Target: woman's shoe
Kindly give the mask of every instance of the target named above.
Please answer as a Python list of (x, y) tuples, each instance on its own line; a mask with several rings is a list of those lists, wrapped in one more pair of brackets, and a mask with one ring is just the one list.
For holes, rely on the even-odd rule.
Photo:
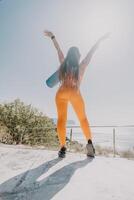
[(67, 148), (64, 146), (62, 147), (61, 148), (58, 153), (58, 155), (60, 158), (64, 158), (66, 156), (66, 152)]
[(88, 140), (88, 142), (86, 146), (87, 154), (87, 156), (91, 157), (95, 157), (95, 149), (91, 140)]

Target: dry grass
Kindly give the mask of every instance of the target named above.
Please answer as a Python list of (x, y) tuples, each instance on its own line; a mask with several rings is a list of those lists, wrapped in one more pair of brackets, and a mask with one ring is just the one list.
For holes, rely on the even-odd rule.
[(120, 156), (126, 158), (130, 159), (134, 159), (134, 151), (130, 150), (125, 150), (127, 151), (122, 151), (120, 152)]
[[(109, 157), (114, 156), (113, 148), (111, 147), (103, 147), (99, 145), (94, 145), (96, 151), (96, 155), (101, 155)], [(86, 149), (85, 146), (75, 141), (71, 143), (71, 149), (69, 145), (68, 148), (69, 146), (69, 151), (73, 152), (86, 153)], [(116, 149), (115, 153), (115, 156), (121, 157), (129, 159), (134, 159), (134, 150), (128, 150), (120, 151), (122, 150), (118, 151)]]

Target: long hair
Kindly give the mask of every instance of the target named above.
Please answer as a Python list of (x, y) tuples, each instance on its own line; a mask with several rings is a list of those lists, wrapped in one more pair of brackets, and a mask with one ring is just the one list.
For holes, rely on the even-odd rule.
[(79, 86), (79, 60), (80, 56), (79, 49), (77, 47), (73, 46), (69, 48), (66, 58), (65, 58), (63, 63), (60, 65), (59, 72), (59, 79), (61, 84), (63, 83), (65, 86), (70, 87), (74, 87), (78, 88)]

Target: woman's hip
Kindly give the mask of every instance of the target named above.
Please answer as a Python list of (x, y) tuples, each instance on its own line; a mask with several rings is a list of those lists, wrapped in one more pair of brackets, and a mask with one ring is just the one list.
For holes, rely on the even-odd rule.
[(58, 89), (56, 93), (56, 98), (61, 98), (68, 99), (68, 100), (73, 97), (79, 95), (81, 95), (80, 90), (81, 89), (77, 89), (68, 87), (62, 87), (58, 88)]

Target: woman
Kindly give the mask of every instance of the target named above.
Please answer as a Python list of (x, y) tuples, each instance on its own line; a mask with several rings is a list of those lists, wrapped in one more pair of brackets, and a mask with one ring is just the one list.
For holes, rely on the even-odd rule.
[(92, 135), (88, 120), (86, 114), (84, 101), (80, 91), (80, 84), (84, 74), (85, 70), (89, 63), (91, 59), (93, 54), (97, 48), (101, 41), (108, 37), (109, 33), (106, 34), (98, 40), (88, 53), (84, 59), (79, 63), (81, 54), (80, 53), (78, 48), (74, 46), (70, 47), (67, 54), (66, 58), (65, 59), (62, 51), (56, 39), (54, 34), (52, 32), (45, 30), (45, 35), (51, 38), (55, 47), (57, 50), (58, 56), (60, 63), (59, 74), (60, 86), (57, 92), (56, 91), (55, 102), (56, 102), (58, 118), (57, 123), (57, 132), (60, 144), (60, 149), (58, 153), (58, 157), (64, 158), (66, 154), (67, 149), (66, 146), (66, 128), (67, 114), (67, 110), (68, 102), (70, 102), (73, 107), (80, 122), (80, 125), (83, 131), (85, 137), (87, 141), (86, 149), (87, 151), (87, 156), (92, 157), (96, 156), (95, 155), (95, 149), (92, 142)]

